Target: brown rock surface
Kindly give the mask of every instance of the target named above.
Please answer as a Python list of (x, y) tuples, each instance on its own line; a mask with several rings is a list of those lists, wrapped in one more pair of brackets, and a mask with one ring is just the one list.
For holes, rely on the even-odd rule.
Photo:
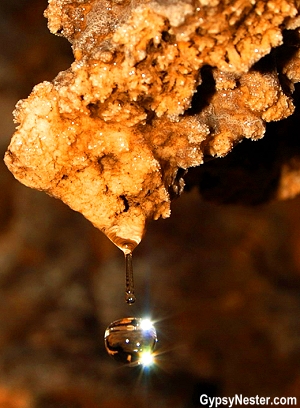
[[(28, 99), (19, 102), (15, 112), (15, 121), (20, 124), (12, 139), (5, 158), (6, 163), (17, 179), (26, 185), (44, 191), (62, 200), (75, 210), (79, 211), (123, 250), (132, 249), (139, 243), (144, 233), (146, 220), (170, 216), (170, 197), (181, 192), (184, 183), (179, 171), (203, 164), (203, 157), (224, 157), (243, 138), (256, 140), (264, 136), (266, 122), (277, 121), (289, 116), (295, 111), (291, 96), (298, 74), (297, 65), (290, 60), (281, 68), (286, 74), (286, 87), (281, 84), (276, 63), (271, 64), (266, 71), (255, 68), (255, 64), (283, 42), (283, 30), (296, 30), (300, 25), (297, 1), (218, 1), (211, 3), (201, 2), (155, 2), (135, 3), (92, 0), (85, 1), (51, 0), (46, 12), (50, 30), (66, 37), (72, 42), (75, 61), (68, 70), (60, 73), (52, 83), (44, 82), (36, 86)], [(212, 95), (196, 89), (203, 81), (201, 70), (211, 66), (215, 88)], [(284, 186), (284, 192), (280, 196), (290, 196)]]

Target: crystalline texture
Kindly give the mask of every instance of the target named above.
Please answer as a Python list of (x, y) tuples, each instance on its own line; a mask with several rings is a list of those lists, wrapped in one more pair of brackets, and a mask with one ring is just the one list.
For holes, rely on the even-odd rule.
[[(202, 164), (204, 157), (223, 157), (243, 138), (258, 139), (264, 136), (266, 122), (283, 119), (293, 113), (292, 88), (283, 90), (275, 69), (264, 72), (253, 69), (254, 64), (283, 42), (282, 30), (295, 29), (300, 25), (298, 14), (299, 2), (290, 0), (261, 1), (257, 0), (189, 1), (165, 1), (149, 2), (90, 0), (49, 0), (49, 6), (46, 12), (52, 32), (66, 37), (72, 44), (75, 60), (69, 70), (60, 73), (52, 83), (45, 82), (36, 86), (28, 99), (19, 102), (15, 111), (15, 120), (20, 124), (12, 139), (5, 158), (6, 163), (17, 179), (26, 185), (44, 191), (53, 196), (61, 199), (73, 209), (80, 212), (122, 249), (134, 249), (144, 235), (146, 220), (169, 216), (171, 198), (181, 193), (184, 185), (181, 175), (183, 170)], [(297, 82), (296, 65), (287, 67), (290, 84)], [(213, 91), (205, 90), (205, 71), (212, 78), (214, 85)]]

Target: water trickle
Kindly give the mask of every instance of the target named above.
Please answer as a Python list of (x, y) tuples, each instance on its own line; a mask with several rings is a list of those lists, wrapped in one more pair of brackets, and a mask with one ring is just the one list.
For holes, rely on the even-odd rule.
[(125, 299), (128, 304), (131, 305), (135, 302), (136, 298), (134, 294), (134, 280), (133, 275), (132, 256), (132, 252), (127, 252), (129, 253), (125, 253), (125, 280), (126, 284), (125, 295)]
[(153, 353), (157, 340), (157, 335), (156, 330), (151, 321), (148, 319), (130, 317), (115, 321), (106, 328), (104, 339), (107, 352), (118, 362), (131, 366), (135, 366), (139, 365), (148, 366), (153, 363)]

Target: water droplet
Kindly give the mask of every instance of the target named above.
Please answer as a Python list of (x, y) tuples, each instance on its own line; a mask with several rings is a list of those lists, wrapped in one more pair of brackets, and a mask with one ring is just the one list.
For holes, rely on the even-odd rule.
[(132, 253), (130, 252), (125, 254), (125, 277), (126, 283), (125, 298), (126, 302), (130, 305), (134, 303), (135, 303), (136, 298), (134, 294), (134, 281), (133, 274), (132, 257)]
[(106, 330), (104, 338), (107, 352), (118, 362), (132, 366), (142, 365), (147, 367), (153, 363), (153, 353), (157, 340), (157, 335), (156, 330), (152, 322), (148, 319), (130, 317), (118, 320), (111, 323)]

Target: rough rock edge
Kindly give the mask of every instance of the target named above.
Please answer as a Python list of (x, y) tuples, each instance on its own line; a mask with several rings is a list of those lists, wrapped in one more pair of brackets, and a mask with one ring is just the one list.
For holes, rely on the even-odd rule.
[[(72, 208), (80, 212), (124, 250), (131, 249), (141, 241), (147, 218), (169, 217), (171, 196), (182, 191), (183, 181), (178, 170), (200, 165), (207, 156), (223, 157), (243, 138), (258, 139), (264, 136), (265, 122), (281, 120), (293, 113), (292, 85), (284, 92), (275, 69), (265, 72), (253, 69), (254, 64), (276, 47), (282, 44), (282, 30), (299, 28), (298, 1), (245, 1), (185, 2), (153, 2), (136, 5), (135, 10), (129, 2), (50, 0), (46, 14), (51, 32), (62, 34), (72, 42), (75, 60), (70, 69), (59, 74), (52, 84), (47, 82), (37, 85), (28, 99), (18, 103), (14, 117), (19, 124), (4, 160), (17, 179), (28, 186), (42, 190), (61, 199)], [(298, 81), (299, 73), (294, 64), (292, 69), (286, 68), (286, 75), (291, 84)], [(204, 75), (214, 80), (213, 90), (205, 89)], [(98, 13), (106, 9), (107, 14)]]

